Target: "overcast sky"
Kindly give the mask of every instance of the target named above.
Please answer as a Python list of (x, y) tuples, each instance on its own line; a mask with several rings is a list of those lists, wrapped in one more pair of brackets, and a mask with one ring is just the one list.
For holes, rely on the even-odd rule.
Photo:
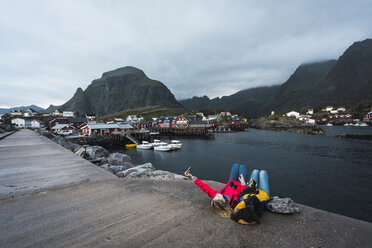
[(171, 90), (178, 100), (198, 96), (207, 95), (211, 97), (230, 95), (240, 90), (260, 86), (279, 84), (285, 82), (298, 66), (302, 63), (338, 58), (352, 42), (372, 38), (372, 1), (333, 0), (253, 1), (154, 1), (70, 1), (2, 0), (0, 7), (0, 107), (10, 107), (35, 104), (45, 108), (50, 104), (59, 105), (70, 99), (78, 87), (85, 89), (93, 79), (100, 78), (103, 72), (129, 65), (142, 69), (150, 78), (161, 81)]

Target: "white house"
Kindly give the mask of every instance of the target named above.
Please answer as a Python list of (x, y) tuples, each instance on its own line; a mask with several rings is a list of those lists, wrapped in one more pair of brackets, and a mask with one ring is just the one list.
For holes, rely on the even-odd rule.
[(15, 124), (15, 127), (18, 128), (24, 128), (26, 126), (26, 122), (25, 119), (21, 118), (15, 118), (11, 120), (12, 124)]
[(30, 108), (26, 110), (24, 114), (25, 117), (32, 117), (38, 114), (38, 112), (37, 112), (31, 108)]
[(87, 114), (86, 117), (89, 123), (96, 123), (96, 119), (97, 119), (95, 115), (96, 114)]
[(229, 112), (221, 112), (220, 115), (223, 116), (231, 116), (231, 113)]
[(314, 111), (313, 109), (308, 109), (306, 114), (313, 115)]
[(327, 111), (329, 111), (333, 110), (333, 106), (328, 106), (324, 109)]
[(343, 106), (339, 106), (341, 107), (338, 107), (337, 111), (340, 112), (345, 112), (346, 110), (347, 109)]
[(219, 116), (217, 115), (208, 115), (207, 120), (209, 121), (213, 121), (217, 120)]
[(34, 128), (40, 128), (44, 126), (44, 123), (42, 121), (38, 120), (32, 120), (31, 123), (31, 127)]
[(51, 128), (52, 132), (57, 133), (61, 132), (62, 131), (67, 131), (74, 130), (74, 127), (68, 124), (58, 124), (56, 125)]
[(23, 116), (23, 114), (24, 114), (22, 110), (12, 110), (11, 113), (12, 116)]
[(137, 115), (128, 115), (126, 119), (126, 122), (137, 122), (138, 120), (139, 119), (135, 116)]
[(300, 116), (300, 113), (295, 111), (290, 111), (292, 112), (288, 112), (286, 115), (289, 117), (293, 117), (294, 116), (297, 120)]
[(315, 126), (316, 123), (315, 119), (310, 119), (305, 123), (310, 124), (314, 124)]
[(330, 113), (333, 114), (337, 114), (338, 112), (338, 110), (331, 110)]
[(62, 116), (65, 117), (74, 117), (74, 112), (72, 111), (63, 111)]
[(55, 110), (51, 113), (51, 116), (62, 116), (63, 113), (57, 109)]
[(204, 113), (200, 112), (195, 114), (197, 115), (196, 116), (198, 116), (198, 115), (201, 116), (203, 121), (206, 121), (207, 119), (204, 115)]
[(10, 121), (14, 124), (16, 128), (40, 128), (44, 126), (44, 123), (42, 121), (33, 119), (33, 120), (22, 118), (15, 118)]

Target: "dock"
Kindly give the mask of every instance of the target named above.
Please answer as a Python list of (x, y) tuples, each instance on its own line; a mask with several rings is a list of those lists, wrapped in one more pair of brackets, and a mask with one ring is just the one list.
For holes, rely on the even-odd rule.
[[(30, 130), (22, 130), (0, 140), (0, 247), (187, 247), (369, 247), (372, 242), (372, 223), (362, 221), (301, 205), (301, 214), (282, 215), (265, 212), (260, 225), (241, 225), (214, 215), (210, 209), (210, 200), (191, 180), (171, 181), (144, 179), (121, 179), (94, 165), (48, 139)], [(224, 187), (221, 183), (209, 181), (210, 186), (216, 189)]]

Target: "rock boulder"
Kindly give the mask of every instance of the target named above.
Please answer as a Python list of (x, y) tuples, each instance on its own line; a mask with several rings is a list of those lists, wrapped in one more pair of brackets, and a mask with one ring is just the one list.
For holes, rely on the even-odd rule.
[(143, 178), (150, 179), (169, 180), (188, 180), (188, 178), (184, 176), (178, 174), (172, 173), (168, 171), (156, 170), (155, 171), (143, 170), (145, 171), (141, 171), (129, 174), (127, 177), (128, 178)]
[(131, 174), (135, 173), (136, 174), (141, 173), (147, 171), (155, 171), (155, 170), (154, 166), (150, 163), (144, 163), (146, 164), (136, 166), (132, 168), (122, 171), (116, 174), (119, 177), (126, 177)]
[(108, 163), (112, 165), (124, 165), (126, 163), (131, 163), (131, 159), (130, 156), (127, 155), (122, 153), (112, 153), (108, 158)]
[(100, 146), (90, 146), (86, 148), (86, 154), (87, 154), (89, 159), (94, 160), (105, 157), (106, 158), (110, 156), (110, 153), (104, 148)]

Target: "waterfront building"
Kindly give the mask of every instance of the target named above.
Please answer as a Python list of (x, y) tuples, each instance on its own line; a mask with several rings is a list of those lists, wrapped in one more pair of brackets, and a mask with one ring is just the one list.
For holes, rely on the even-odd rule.
[(87, 121), (90, 123), (96, 123), (97, 117), (96, 119), (96, 115), (91, 113), (92, 114), (86, 114)]
[(372, 123), (372, 111), (370, 112), (369, 112), (364, 116), (363, 121), (367, 123)]
[(24, 112), (21, 110), (11, 110), (11, 116), (23, 116)]
[(285, 114), (289, 117), (295, 117), (297, 120), (300, 116), (300, 113), (295, 111), (291, 111)]
[(63, 111), (62, 116), (65, 117), (74, 117), (75, 115), (73, 111)]
[(75, 129), (79, 129), (81, 126), (87, 123), (87, 118), (56, 118), (49, 122), (50, 129), (56, 125), (61, 124), (71, 124)]
[(346, 110), (347, 109), (343, 106), (339, 106), (341, 107), (338, 107), (337, 111), (340, 112), (345, 112)]
[(128, 124), (118, 124), (114, 123), (114, 124), (99, 123), (97, 124), (86, 124), (80, 128), (82, 130), (83, 134), (88, 136), (93, 134), (98, 135), (107, 135), (123, 133), (134, 130), (134, 127)]
[(39, 128), (44, 127), (44, 123), (42, 121), (34, 119), (35, 120), (31, 120), (31, 127), (34, 128)]
[(217, 121), (219, 116), (220, 115), (208, 115), (207, 120), (208, 121)]
[(54, 133), (58, 133), (64, 131), (72, 131), (76, 129), (71, 125), (69, 124), (58, 124), (56, 125), (52, 127), (51, 126), (51, 131)]
[(62, 116), (63, 113), (57, 109), (55, 110), (49, 114), (52, 116)]
[(32, 117), (37, 115), (38, 113), (38, 112), (31, 108), (27, 109), (24, 113), (24, 116), (27, 117)]
[(11, 120), (11, 123), (14, 124), (16, 128), (22, 128), (26, 127), (26, 120), (23, 118), (15, 118)]
[(204, 116), (204, 113), (200, 112), (195, 114), (197, 115), (195, 116), (201, 116), (203, 121), (206, 121), (207, 119), (208, 118)]
[(231, 113), (229, 112), (221, 112), (220, 115), (223, 116), (231, 116)]
[(329, 112), (332, 110), (333, 110), (333, 106), (328, 106), (324, 109)]
[(138, 119), (136, 115), (128, 115), (126, 118), (126, 122), (130, 123), (134, 123), (138, 122)]
[(120, 123), (124, 123), (125, 121), (121, 118), (116, 118), (112, 119), (107, 120), (106, 124), (107, 123), (108, 124)]

